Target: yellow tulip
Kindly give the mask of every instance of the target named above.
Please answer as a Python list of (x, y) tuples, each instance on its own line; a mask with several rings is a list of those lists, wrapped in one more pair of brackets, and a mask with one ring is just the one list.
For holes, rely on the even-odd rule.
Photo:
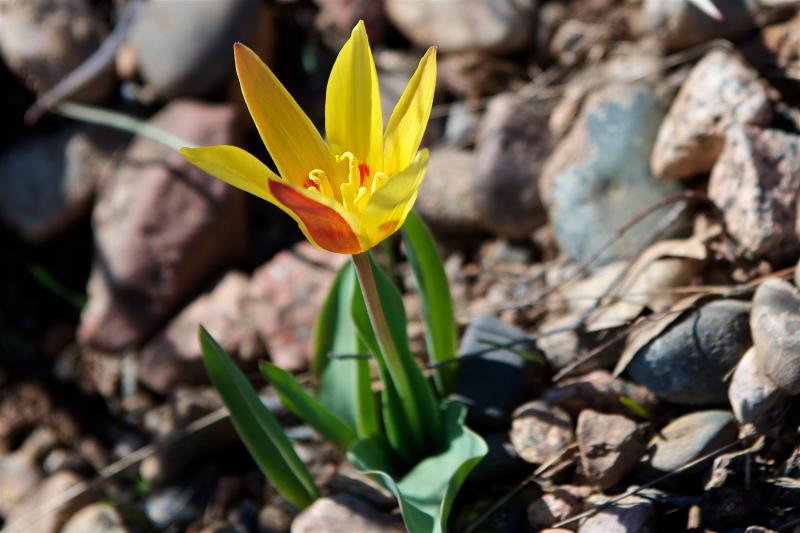
[(344, 254), (358, 254), (373, 247), (401, 227), (417, 196), (428, 162), (427, 150), (418, 150), (431, 111), (436, 75), (436, 51), (432, 48), (425, 54), (394, 110), (384, 131), (376, 69), (363, 22), (358, 23), (336, 59), (327, 86), (325, 116), (327, 143), (310, 120), (270, 70), (253, 51), (238, 42), (234, 47), (236, 69), (245, 101), (261, 137), (279, 172), (279, 177), (254, 156), (235, 146), (217, 146), (181, 149), (181, 153), (190, 162), (218, 178), (274, 204), (293, 217), (309, 241), (321, 249)]

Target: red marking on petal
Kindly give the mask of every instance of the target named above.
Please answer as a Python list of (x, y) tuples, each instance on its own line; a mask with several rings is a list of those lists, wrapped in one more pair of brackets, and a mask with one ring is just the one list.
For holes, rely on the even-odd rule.
[(370, 174), (370, 169), (368, 165), (364, 163), (359, 163), (358, 168), (360, 175), (360, 186), (363, 186), (366, 179)]
[(355, 254), (363, 251), (360, 243), (354, 231), (345, 219), (335, 210), (310, 198), (290, 185), (276, 181), (270, 179), (269, 184), (270, 190), (276, 199), (292, 212), (303, 222), (310, 237), (319, 247), (332, 252), (343, 254)]

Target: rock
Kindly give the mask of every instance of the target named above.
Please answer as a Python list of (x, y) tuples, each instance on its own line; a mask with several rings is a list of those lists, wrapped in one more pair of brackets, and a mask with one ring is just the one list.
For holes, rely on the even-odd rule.
[(793, 0), (782, 0), (765, 2), (746, 0), (739, 0), (713, 3), (722, 14), (722, 20), (718, 21), (704, 13), (689, 0), (645, 0), (642, 8), (646, 25), (651, 32), (657, 34), (666, 49), (671, 50), (685, 48), (719, 38), (734, 40), (743, 36), (755, 28), (768, 22), (791, 5)]
[(52, 475), (61, 470), (70, 470), (79, 473), (86, 470), (89, 465), (79, 454), (67, 448), (56, 448), (47, 454), (42, 463), (42, 469), (48, 475)]
[(453, 147), (465, 147), (474, 144), (480, 120), (480, 116), (477, 109), (472, 105), (459, 100), (451, 103), (449, 106), (443, 134), (443, 140), (446, 145)]
[(547, 219), (539, 195), (538, 180), (551, 149), (551, 145), (546, 113), (515, 93), (504, 93), (491, 99), (479, 126), (475, 154), (474, 194), (476, 208), (483, 221), (483, 225), (495, 233), (505, 237), (522, 239), (527, 237)]
[(356, 531), (367, 533), (383, 533), (394, 532), (399, 533), (406, 531), (398, 517), (379, 512), (360, 500), (345, 494), (340, 494), (332, 497), (323, 497), (318, 499), (296, 517), (291, 526), (291, 533), (349, 533)]
[(52, 416), (55, 409), (50, 391), (38, 383), (25, 382), (14, 385), (8, 385), (4, 383), (0, 397), (0, 453), (4, 453), (16, 446), (20, 439), (33, 430), (29, 440), (37, 433), (34, 429)]
[(454, 148), (436, 148), (431, 151), (426, 176), (421, 185), (415, 209), (436, 232), (457, 235), (467, 235), (480, 233), (483, 228), (483, 219), (476, 207), (476, 193), (474, 185), (476, 158), (472, 151)]
[(56, 533), (70, 516), (77, 510), (89, 503), (94, 496), (91, 491), (87, 491), (72, 499), (57, 509), (48, 509), (42, 505), (46, 502), (52, 503), (59, 500), (65, 492), (72, 490), (75, 485), (82, 482), (81, 478), (75, 473), (68, 471), (61, 471), (47, 478), (18, 505), (12, 508), (5, 516), (4, 532), (13, 533), (29, 533), (33, 531), (40, 533)]
[(770, 412), (781, 403), (784, 397), (777, 387), (762, 371), (758, 365), (758, 357), (754, 348), (750, 348), (741, 358), (733, 374), (728, 393), (729, 400), (734, 414), (739, 424), (750, 423), (763, 431), (773, 426), (777, 419), (771, 419)]
[(476, 487), (483, 487), (490, 486), (496, 483), (505, 483), (527, 476), (530, 472), (532, 466), (519, 456), (510, 440), (508, 432), (500, 432), (483, 436), (488, 448), (488, 452), (474, 468), (467, 479), (467, 483)]
[(692, 70), (674, 101), (661, 126), (651, 156), (652, 170), (656, 176), (668, 179), (682, 179), (709, 172), (723, 149), (726, 131), (734, 124), (760, 126), (766, 125), (772, 115), (766, 87), (759, 79), (758, 73), (737, 54), (726, 49), (714, 49), (707, 54)]
[(289, 533), (293, 518), (293, 514), (289, 504), (280, 505), (279, 503), (269, 503), (260, 510), (258, 518), (258, 523), (259, 531), (265, 533)]
[(527, 511), (529, 524), (538, 531), (548, 527), (560, 521), (568, 519), (582, 511), (583, 501), (591, 494), (592, 490), (589, 486), (577, 486), (563, 485), (555, 488), (530, 504)]
[(519, 406), (513, 414), (510, 436), (511, 441), (519, 456), (529, 463), (538, 464), (544, 464), (558, 456), (574, 439), (572, 428), (572, 422), (568, 414), (558, 407), (553, 407), (540, 400), (535, 400)]
[(163, 529), (169, 527), (180, 527), (188, 524), (200, 517), (210, 500), (216, 481), (213, 471), (209, 466), (196, 472), (178, 484), (154, 490), (147, 497), (144, 502), (144, 511), (146, 516), (156, 529)]
[(147, 344), (141, 352), (139, 371), (140, 379), (151, 389), (161, 394), (167, 394), (179, 385), (198, 385), (208, 383), (208, 377), (203, 361), (198, 336), (198, 328), (201, 324), (240, 366), (254, 367), (258, 359), (264, 358), (267, 352), (264, 344), (258, 334), (255, 319), (247, 310), (249, 282), (248, 276), (238, 272), (230, 272), (209, 292), (201, 296), (189, 305), (168, 324), (164, 331)]
[(755, 351), (755, 363), (765, 376), (781, 390), (792, 395), (800, 394), (800, 291), (788, 282), (776, 278), (765, 281), (758, 288), (753, 298), (753, 309), (750, 322)]
[(295, 372), (306, 368), (312, 354), (313, 325), (338, 270), (348, 260), (347, 256), (321, 251), (303, 240), (291, 249), (280, 252), (253, 273), (248, 291), (248, 316), (251, 316), (258, 334), (266, 347), (273, 362), (284, 369)]
[[(206, 174), (184, 160), (177, 152), (139, 137), (128, 148), (118, 169), (101, 192), (93, 217), (96, 245), (96, 256), (88, 286), (89, 301), (82, 315), (77, 337), (82, 344), (96, 350), (115, 352), (140, 344), (211, 275), (237, 259), (246, 247), (246, 205), (243, 193)], [(150, 123), (199, 145), (233, 144), (234, 112), (227, 106), (175, 101), (153, 117)]]
[[(526, 333), (489, 315), (478, 315), (468, 326), (462, 338), (459, 355), (473, 354), (460, 362), (453, 398), (468, 407), (467, 424), (474, 429), (495, 430), (506, 429), (510, 420), (509, 415), (514, 408), (531, 395), (531, 388), (539, 371), (537, 366), (521, 357), (518, 353), (502, 348), (490, 349), (494, 346), (526, 338)], [(525, 350), (528, 343), (520, 343), (513, 346), (517, 350)]]
[(388, 17), (392, 23), (412, 41), (419, 46), (436, 46), (443, 52), (483, 51), (503, 53), (522, 49), (532, 37), (533, 24), (531, 24), (536, 2), (532, 0), (479, 0), (471, 2), (467, 9), (459, 0), (419, 0), (412, 2), (401, 0), (388, 0), (385, 4)]
[(397, 501), (393, 494), (383, 485), (377, 480), (356, 470), (351, 466), (344, 464), (340, 468), (335, 477), (331, 481), (330, 486), (333, 493), (346, 493), (355, 498), (362, 501), (379, 510), (384, 511), (391, 511), (397, 507)]
[[(78, 66), (96, 50), (107, 32), (105, 25), (95, 12), (90, 2), (86, 0), (12, 0), (4, 2), (0, 12), (0, 55), (11, 70), (24, 81), (29, 88), (37, 92), (43, 92), (52, 87)], [(112, 87), (111, 69), (102, 75), (85, 90), (80, 91), (81, 99), (99, 101), (109, 93)]]
[(324, 29), (332, 28), (342, 42), (349, 37), (352, 30), (359, 20), (363, 20), (368, 34), (372, 42), (383, 42), (383, 36), (387, 27), (383, 2), (361, 2), (357, 0), (313, 0), (319, 9), (315, 23), (316, 27)]
[(716, 300), (690, 311), (662, 334), (639, 351), (627, 367), (627, 372), (633, 380), (651, 390), (662, 400), (683, 405), (705, 405), (723, 403), (727, 400), (726, 376), (749, 347), (751, 342), (748, 324), (750, 307), (748, 303), (735, 300)]
[(620, 402), (620, 398), (629, 398), (640, 406), (649, 411), (656, 409), (658, 404), (657, 399), (651, 391), (644, 387), (620, 378), (615, 378), (607, 370), (597, 370), (584, 375), (560, 381), (546, 392), (545, 398), (548, 403), (562, 407), (575, 417), (586, 408), (612, 414), (632, 415), (630, 409)]
[(66, 127), (49, 136), (38, 136), (20, 142), (0, 153), (0, 215), (30, 243), (42, 243), (64, 230), (87, 213), (97, 184), (104, 174), (110, 170), (110, 151), (112, 143), (106, 142), (115, 136), (105, 134), (105, 141), (97, 129), (82, 127)]
[[(179, 2), (161, 1), (149, 2), (142, 7), (130, 31), (129, 42), (134, 52), (140, 72), (148, 87), (161, 99), (168, 100), (182, 96), (205, 96), (218, 87), (228, 78), (232, 79), (233, 60), (230, 48), (235, 41), (249, 42), (256, 37), (259, 24), (259, 2), (255, 0), (228, 0), (223, 2)], [(197, 39), (197, 35), (203, 35), (203, 39)]]
[[(649, 442), (647, 455), (643, 459), (647, 470), (653, 477), (675, 470), (712, 451), (736, 440), (738, 428), (731, 412), (719, 410), (709, 410), (691, 413), (672, 420)], [(700, 473), (710, 465), (700, 464), (685, 472), (690, 473)]]
[(796, 267), (795, 266), (794, 277), (794, 282), (795, 286), (800, 288), (800, 260), (799, 260)]
[(124, 525), (121, 517), (117, 511), (112, 505), (101, 503), (95, 503), (85, 507), (72, 516), (67, 522), (59, 533), (126, 533), (128, 530)]
[(29, 494), (36, 488), (42, 479), (42, 475), (34, 458), (25, 450), (18, 450), (10, 454), (0, 457), (0, 514), (5, 516), (17, 505), (24, 501)]
[(649, 533), (654, 531), (655, 512), (653, 503), (649, 500), (638, 496), (631, 496), (610, 507), (602, 510), (585, 520), (578, 529), (578, 533)]
[[(646, 88), (639, 86), (610, 86), (595, 92), (588, 98), (568, 135), (559, 143), (546, 165), (540, 180), (540, 194), (546, 205), (557, 242), (562, 250), (577, 261), (586, 259), (613, 236), (617, 230), (645, 207), (665, 198), (680, 190), (677, 184), (657, 180), (651, 175), (649, 166), (650, 152), (663, 116), (663, 111), (657, 100)], [(592, 266), (596, 267), (633, 254), (661, 223), (665, 215), (671, 208), (667, 206), (653, 212), (610, 246)]]
[(579, 450), (583, 474), (590, 483), (604, 490), (612, 487), (624, 478), (636, 465), (644, 450), (644, 443), (635, 422), (621, 415), (609, 415), (590, 410), (583, 410), (578, 418), (576, 430), (576, 438)]
[(722, 210), (727, 229), (738, 244), (738, 251), (748, 259), (778, 262), (793, 260), (800, 251), (800, 239), (797, 224), (797, 205), (800, 194), (800, 136), (776, 130), (763, 130), (735, 126), (728, 131), (725, 147), (712, 171), (708, 186), (708, 196)]

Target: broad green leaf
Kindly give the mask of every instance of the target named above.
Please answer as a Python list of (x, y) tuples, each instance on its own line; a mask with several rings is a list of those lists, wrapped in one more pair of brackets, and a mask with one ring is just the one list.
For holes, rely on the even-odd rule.
[(244, 375), (224, 350), (201, 325), (199, 336), (205, 364), (212, 382), (219, 392), (230, 413), (233, 424), (253, 458), (275, 488), (292, 504), (301, 509), (311, 504), (318, 496), (318, 491), (309, 471), (297, 455), (279, 423), (263, 403)]
[(346, 452), (351, 443), (356, 439), (356, 433), (349, 425), (323, 406), (318, 400), (305, 391), (292, 374), (270, 363), (261, 363), (260, 369), (265, 378), (273, 384), (284, 406), (318, 432), (321, 436), (335, 444), (341, 451)]
[(360, 340), (350, 312), (352, 297), (357, 285), (352, 264), (346, 263), (336, 277), (316, 322), (312, 368), (319, 382), (317, 394), (320, 403), (356, 429), (358, 437), (365, 437), (379, 433), (380, 429), (376, 399), (371, 386), (370, 368), (368, 359), (349, 358), (330, 358), (329, 354), (349, 355), (366, 353), (367, 349)]
[(359, 440), (351, 446), (348, 457), (355, 466), (366, 473), (378, 476), (397, 498), (406, 527), (410, 533), (442, 533), (447, 531), (447, 520), (456, 496), (468, 474), (487, 453), (488, 448), (482, 438), (464, 425), (466, 409), (456, 402), (444, 402), (443, 407), (443, 420), (446, 448), (438, 454), (425, 458), (398, 480), (392, 473), (391, 456), (380, 449), (380, 442)]
[[(424, 222), (412, 211), (408, 216), (402, 230), (403, 239), (420, 298), (425, 328), (425, 335), (429, 359), (433, 364), (453, 359), (457, 352), (457, 331), (452, 299), (444, 267), (433, 237)], [(454, 385), (456, 365), (440, 365), (434, 372), (434, 380), (441, 397), (445, 397), (451, 392)]]
[[(370, 258), (378, 294), (398, 356), (397, 360), (392, 360), (383, 354), (375, 337), (363, 297), (354, 297), (352, 311), (355, 324), (364, 341), (376, 356), (384, 385), (384, 395), (391, 394), (393, 385), (403, 416), (398, 413), (389, 413), (400, 424), (405, 424), (408, 433), (403, 435), (404, 448), (397, 448), (400, 455), (415, 462), (414, 458), (424, 457), (439, 449), (442, 443), (441, 415), (431, 388), (410, 351), (406, 329), (407, 321), (401, 295), (393, 283)], [(392, 441), (392, 436), (387, 425), (387, 433)], [(383, 414), (386, 420), (386, 409)]]

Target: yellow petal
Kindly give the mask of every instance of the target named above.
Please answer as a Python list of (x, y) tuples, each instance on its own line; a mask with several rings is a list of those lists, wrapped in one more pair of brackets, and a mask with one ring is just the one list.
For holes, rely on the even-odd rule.
[(311, 170), (320, 169), (332, 176), (333, 162), (328, 149), (318, 131), (307, 116), (270, 70), (253, 51), (241, 43), (237, 43), (234, 47), (237, 72), (245, 101), (263, 141), (283, 178), (291, 183), (301, 186)]
[(233, 186), (273, 203), (274, 199), (267, 185), (268, 179), (277, 179), (274, 173), (265, 165), (255, 157), (246, 151), (234, 146), (220, 145), (196, 148), (181, 148), (180, 153), (191, 163), (217, 178)]
[(277, 180), (269, 180), (268, 185), (271, 193), (281, 205), (284, 210), (296, 220), (307, 239), (318, 248), (340, 254), (354, 254), (365, 251), (357, 234), (357, 229), (350, 216), (340, 208), (338, 204), (332, 202), (325, 196), (295, 187), (283, 181)]
[(417, 197), (417, 194), (428, 164), (428, 151), (424, 148), (406, 169), (388, 178), (385, 184), (372, 195), (364, 211), (362, 222), (371, 246), (373, 246), (393, 233), (402, 226)]
[(328, 142), (354, 154), (358, 160), (367, 164), (373, 172), (381, 170), (383, 163), (383, 143), (382, 138), (383, 124), (378, 82), (376, 70), (363, 21), (359, 21), (348, 40), (338, 55), (329, 78), (327, 87), (325, 117)]
[(406, 168), (412, 161), (422, 139), (429, 118), (433, 100), (436, 78), (436, 48), (430, 48), (422, 58), (417, 69), (392, 113), (384, 137), (384, 169), (387, 174), (392, 174)]

